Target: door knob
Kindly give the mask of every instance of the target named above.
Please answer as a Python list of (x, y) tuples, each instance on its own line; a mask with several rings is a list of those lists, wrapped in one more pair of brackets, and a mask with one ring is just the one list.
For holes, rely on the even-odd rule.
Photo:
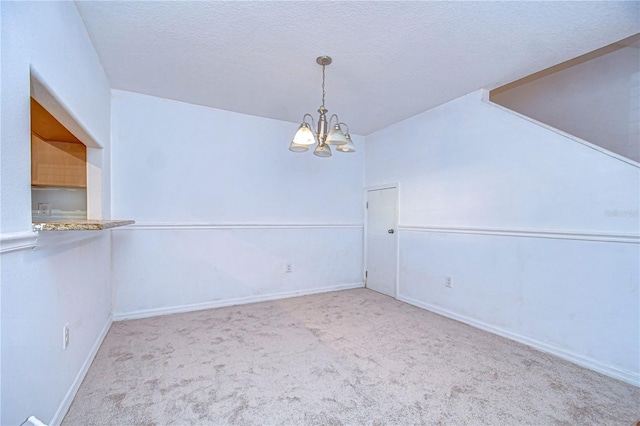
[(395, 232), (394, 229), (389, 229), (388, 232), (389, 234), (393, 234)]

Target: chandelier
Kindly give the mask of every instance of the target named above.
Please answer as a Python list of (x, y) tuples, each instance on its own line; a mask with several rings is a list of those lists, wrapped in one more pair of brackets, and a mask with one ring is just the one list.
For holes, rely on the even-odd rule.
[[(322, 66), (322, 103), (317, 111), (320, 114), (317, 125), (317, 131), (314, 135), (312, 128), (316, 128), (313, 118), (310, 114), (305, 114), (301, 123), (288, 149), (293, 152), (304, 152), (308, 151), (310, 146), (317, 144), (314, 150), (314, 155), (321, 157), (330, 157), (332, 153), (329, 145), (334, 145), (336, 150), (342, 152), (355, 152), (355, 147), (351, 139), (348, 127), (345, 123), (341, 122), (336, 114), (331, 115), (327, 122), (326, 115), (328, 111), (325, 107), (325, 67), (331, 63), (332, 59), (328, 56), (321, 56), (316, 59), (317, 63)], [(342, 131), (342, 126), (346, 127), (346, 133)], [(310, 123), (306, 120), (308, 116)]]

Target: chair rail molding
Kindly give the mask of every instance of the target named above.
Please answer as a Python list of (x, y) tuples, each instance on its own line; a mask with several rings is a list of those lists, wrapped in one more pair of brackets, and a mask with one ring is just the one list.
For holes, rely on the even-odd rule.
[(402, 231), (415, 232), (446, 233), (471, 234), (515, 237), (532, 238), (541, 238), (609, 242), (640, 244), (640, 234), (622, 233), (615, 233), (584, 231), (546, 230), (541, 230), (518, 228), (472, 228), (447, 226), (398, 225), (398, 229)]
[(283, 223), (217, 223), (195, 222), (139, 222), (135, 224), (120, 228), (115, 228), (111, 231), (115, 232), (141, 230), (194, 230), (217, 229), (304, 229), (327, 228), (363, 228), (364, 224), (352, 223)]
[(36, 245), (39, 233), (31, 231), (23, 231), (25, 232), (6, 233), (0, 234), (0, 254), (22, 250), (33, 249)]

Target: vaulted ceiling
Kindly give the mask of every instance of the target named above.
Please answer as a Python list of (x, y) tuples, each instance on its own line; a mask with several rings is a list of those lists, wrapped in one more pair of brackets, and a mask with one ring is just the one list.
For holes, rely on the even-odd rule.
[(494, 88), (640, 32), (640, 2), (447, 2), (413, 1), (371, 2), (277, 1), (139, 2), (133, 1), (111, 2), (78, 1), (77, 5), (113, 88), (136, 92), (253, 115), (300, 123), (304, 112), (315, 113), (321, 101), (321, 67), (314, 62), (317, 56), (330, 55), (334, 62), (327, 68), (326, 107), (349, 124), (352, 133), (366, 135), (479, 88)]

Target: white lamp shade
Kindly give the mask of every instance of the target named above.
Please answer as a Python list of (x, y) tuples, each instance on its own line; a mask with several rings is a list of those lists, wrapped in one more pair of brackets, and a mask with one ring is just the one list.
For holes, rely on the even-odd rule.
[(342, 145), (348, 142), (344, 133), (343, 133), (339, 124), (335, 124), (332, 128), (327, 137), (326, 143), (330, 145)]
[(316, 143), (315, 136), (311, 130), (309, 124), (303, 122), (300, 126), (293, 138), (292, 144), (299, 145), (312, 145)]
[(331, 157), (331, 151), (328, 145), (324, 144), (318, 144), (314, 151), (314, 155), (321, 157)]
[(341, 152), (355, 152), (355, 147), (348, 132), (345, 136), (347, 142), (344, 144), (337, 146), (336, 149)]
[(309, 145), (299, 145), (293, 142), (292, 141), (289, 147), (289, 150), (293, 152), (305, 152), (309, 150)]

